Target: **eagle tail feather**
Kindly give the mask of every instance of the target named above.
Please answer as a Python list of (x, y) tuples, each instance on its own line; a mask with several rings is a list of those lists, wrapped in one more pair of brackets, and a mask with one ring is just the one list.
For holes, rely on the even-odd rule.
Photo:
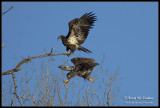
[(93, 53), (91, 51), (81, 46), (79, 46), (78, 49), (79, 50), (83, 51), (87, 53)]

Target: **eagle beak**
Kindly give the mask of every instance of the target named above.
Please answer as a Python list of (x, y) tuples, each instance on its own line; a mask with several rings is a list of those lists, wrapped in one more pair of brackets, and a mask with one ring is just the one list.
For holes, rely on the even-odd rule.
[(62, 36), (60, 36), (56, 39), (62, 39)]

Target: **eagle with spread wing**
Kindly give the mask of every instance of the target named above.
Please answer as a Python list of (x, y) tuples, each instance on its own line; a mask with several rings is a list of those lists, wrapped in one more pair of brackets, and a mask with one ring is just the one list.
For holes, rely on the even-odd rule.
[(59, 36), (58, 39), (61, 39), (64, 46), (66, 46), (66, 50), (65, 54), (67, 54), (67, 50), (68, 52), (70, 49), (70, 54), (74, 53), (75, 50), (78, 50), (83, 51), (87, 53), (92, 53), (91, 51), (79, 45), (83, 44), (87, 37), (89, 32), (93, 25), (93, 24), (96, 20), (96, 16), (93, 16), (95, 15), (91, 12), (89, 13), (85, 13), (82, 17), (78, 18), (76, 18), (72, 20), (68, 23), (69, 25), (69, 31), (67, 36), (62, 36), (64, 35)]
[(78, 76), (91, 81), (92, 82), (94, 81), (92, 77), (90, 75), (95, 66), (99, 65), (97, 62), (96, 64), (94, 59), (86, 58), (77, 58), (79, 57), (71, 59), (71, 62), (76, 66), (66, 66), (62, 65), (58, 67), (61, 68), (63, 70), (70, 71), (67, 75), (67, 80), (64, 80), (64, 83), (68, 83), (69, 80), (75, 76), (78, 75)]

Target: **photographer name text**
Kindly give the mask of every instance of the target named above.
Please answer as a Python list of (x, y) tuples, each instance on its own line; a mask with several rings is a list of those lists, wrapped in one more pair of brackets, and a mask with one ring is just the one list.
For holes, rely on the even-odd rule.
[(153, 100), (153, 97), (145, 96), (124, 96), (124, 99), (127, 100)]

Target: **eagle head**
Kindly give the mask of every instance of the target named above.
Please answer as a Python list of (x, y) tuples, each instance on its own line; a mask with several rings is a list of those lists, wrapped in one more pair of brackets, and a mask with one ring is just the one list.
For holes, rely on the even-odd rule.
[(94, 67), (95, 66), (99, 65), (99, 63), (94, 63)]
[(69, 66), (64, 66), (62, 65), (57, 68), (60, 68), (63, 70), (69, 70), (67, 69), (68, 67)]
[(58, 39), (62, 39), (66, 38), (66, 37), (62, 35), (58, 37)]

